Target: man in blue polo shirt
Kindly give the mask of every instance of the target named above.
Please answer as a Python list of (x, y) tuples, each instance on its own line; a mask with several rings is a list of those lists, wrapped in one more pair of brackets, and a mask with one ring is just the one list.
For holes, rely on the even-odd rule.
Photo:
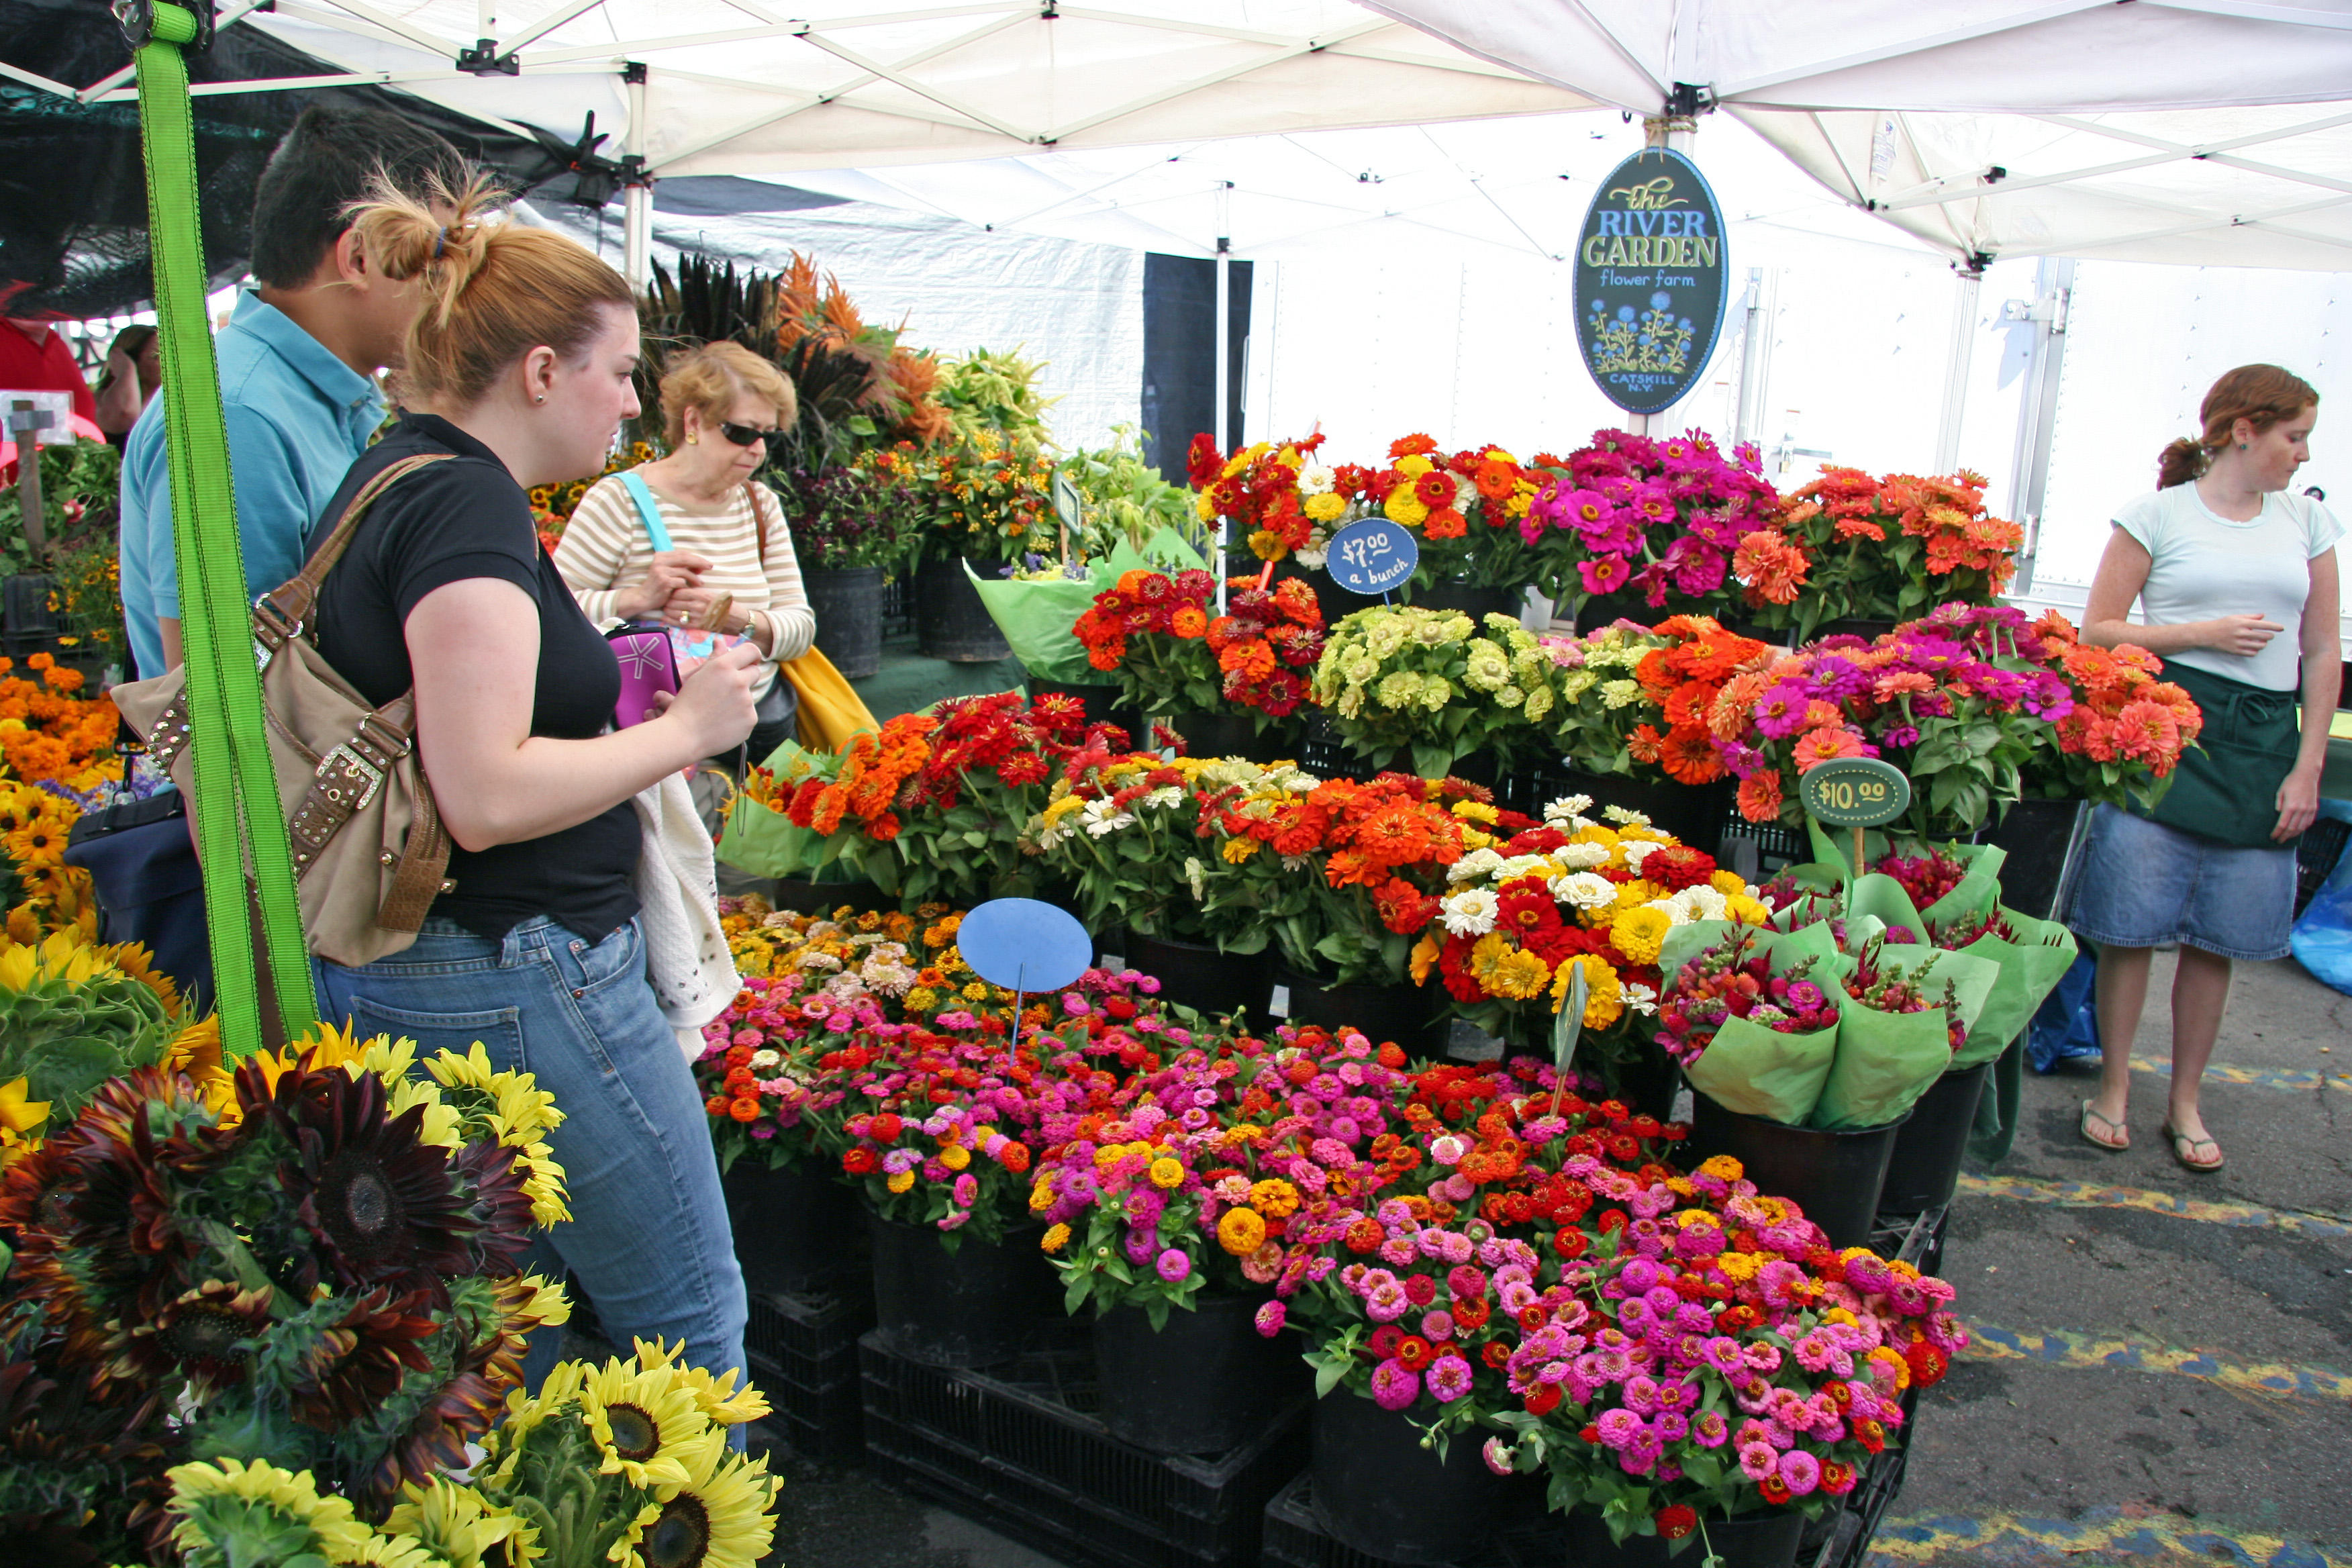
[[(252, 270), (258, 287), (240, 291), (231, 321), (215, 341), (248, 598), (277, 586), (300, 569), (305, 534), (383, 419), (385, 405), (374, 372), (399, 365), (416, 297), (416, 281), (394, 282), (374, 268), (344, 214), (380, 173), (413, 194), (425, 195), (434, 182), (459, 189), (468, 174), (463, 158), (446, 142), (387, 111), (314, 106), (305, 110), (278, 146), (258, 181), (252, 231)], [(130, 642), (141, 676), (154, 676), (181, 662), (180, 608), (162, 398), (156, 398), (133, 427), (123, 458), (121, 510), (121, 586)]]

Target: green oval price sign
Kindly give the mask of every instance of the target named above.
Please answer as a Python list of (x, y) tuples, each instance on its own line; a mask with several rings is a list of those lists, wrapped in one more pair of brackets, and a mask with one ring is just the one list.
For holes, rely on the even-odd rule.
[(1906, 810), (1911, 799), (1911, 788), (1902, 770), (1877, 758), (1846, 757), (1822, 762), (1801, 776), (1800, 799), (1806, 812), (1831, 826), (1862, 828), (1878, 826), (1896, 819)]

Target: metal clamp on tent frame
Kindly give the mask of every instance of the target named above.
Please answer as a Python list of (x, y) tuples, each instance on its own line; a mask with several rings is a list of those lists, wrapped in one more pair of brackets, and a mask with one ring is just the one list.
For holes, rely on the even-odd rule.
[(195, 38), (181, 46), (184, 51), (202, 53), (209, 49), (215, 36), (215, 0), (116, 0), (111, 10), (133, 52), (153, 39), (156, 5), (166, 2), (194, 16), (197, 29)]

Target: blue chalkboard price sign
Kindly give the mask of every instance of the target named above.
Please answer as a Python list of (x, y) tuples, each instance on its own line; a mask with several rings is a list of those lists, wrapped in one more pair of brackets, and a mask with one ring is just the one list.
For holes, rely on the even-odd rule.
[(1330, 538), (1325, 570), (1340, 587), (1363, 596), (1386, 595), (1410, 580), (1418, 563), (1418, 545), (1413, 534), (1386, 517), (1371, 517), (1349, 524)]
[(1686, 395), (1704, 374), (1716, 345), (1728, 297), (1728, 258), (1720, 207), (1696, 167), (1678, 152), (1652, 147), (1630, 157), (1601, 181), (1589, 207), (1576, 250), (1575, 291), (1580, 352), (1591, 377), (1612, 404), (1633, 414), (1658, 414)]

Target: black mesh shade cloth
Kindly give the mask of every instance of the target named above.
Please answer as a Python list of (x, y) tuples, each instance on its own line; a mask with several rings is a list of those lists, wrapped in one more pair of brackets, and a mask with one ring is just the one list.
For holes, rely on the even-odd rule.
[[(152, 299), (144, 174), (135, 102), (81, 103), (15, 80), (0, 80), (0, 309), (17, 319), (82, 319), (141, 308)], [(465, 153), (498, 171), (509, 185), (543, 199), (566, 200), (573, 195), (569, 154), (554, 138), (529, 142), (429, 101), (383, 87), (345, 87), (200, 96), (194, 100), (195, 144), (206, 268), (215, 288), (245, 273), (256, 181), (277, 142), (307, 104), (329, 101), (389, 110), (442, 134)], [(129, 64), (129, 45), (101, 0), (0, 0), (0, 59), (71, 87), (84, 88)], [(208, 53), (190, 55), (190, 77), (198, 83), (336, 74), (340, 70), (247, 27), (232, 26), (218, 34)]]

